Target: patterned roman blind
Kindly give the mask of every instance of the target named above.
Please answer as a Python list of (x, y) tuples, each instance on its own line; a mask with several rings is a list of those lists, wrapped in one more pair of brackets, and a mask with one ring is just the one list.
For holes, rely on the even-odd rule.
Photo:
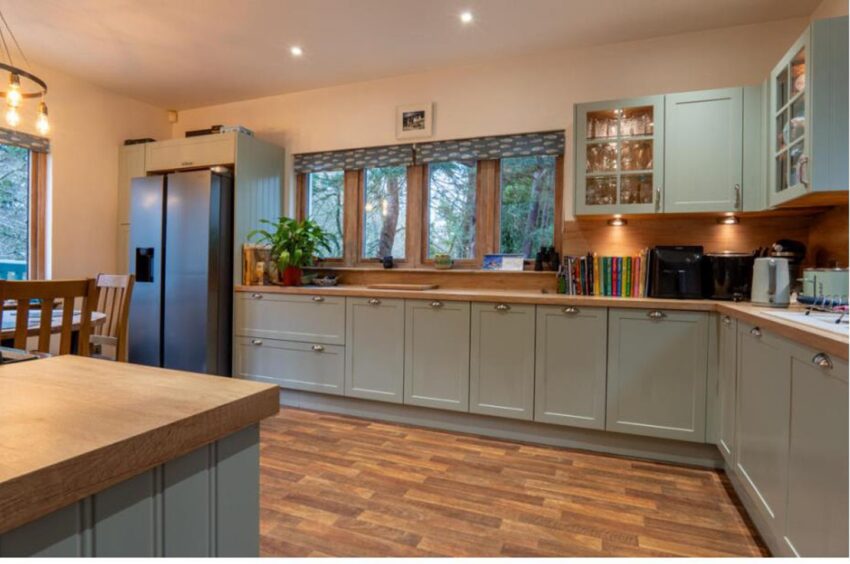
[(22, 147), (32, 151), (49, 153), (50, 145), (49, 139), (17, 131), (0, 128), (0, 143)]
[(416, 164), (455, 160), (485, 160), (509, 157), (525, 156), (562, 155), (565, 149), (565, 139), (563, 130), (546, 132), (498, 136), (483, 137), (467, 139), (430, 142), (416, 145)]
[(414, 164), (414, 146), (410, 144), (313, 153), (294, 154), (294, 169), (297, 174), (336, 170), (357, 170), (367, 168), (394, 166), (409, 166)]

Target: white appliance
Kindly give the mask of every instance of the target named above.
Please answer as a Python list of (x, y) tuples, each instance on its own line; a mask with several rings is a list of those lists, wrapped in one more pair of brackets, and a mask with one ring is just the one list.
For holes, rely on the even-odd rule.
[(771, 257), (767, 258), (757, 258), (754, 262), (751, 301), (754, 305), (760, 305), (772, 307), (787, 307), (790, 303), (791, 287), (789, 261), (785, 258)]

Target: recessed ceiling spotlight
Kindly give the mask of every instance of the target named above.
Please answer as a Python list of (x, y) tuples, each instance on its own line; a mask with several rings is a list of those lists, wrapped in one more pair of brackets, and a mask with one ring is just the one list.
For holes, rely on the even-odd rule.
[(291, 55), (295, 57), (299, 57), (303, 55), (303, 51), (301, 47), (297, 46), (292, 46), (290, 49)]
[(464, 11), (459, 16), (462, 23), (467, 24), (471, 23), (473, 20), (473, 14), (469, 11)]

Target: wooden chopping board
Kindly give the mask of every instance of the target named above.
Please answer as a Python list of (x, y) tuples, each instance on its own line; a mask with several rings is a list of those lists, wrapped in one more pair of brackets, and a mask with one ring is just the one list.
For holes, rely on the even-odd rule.
[(398, 283), (380, 283), (376, 284), (370, 284), (366, 287), (370, 289), (394, 290), (417, 291), (423, 291), (432, 290), (438, 288), (438, 285), (434, 284), (420, 284)]

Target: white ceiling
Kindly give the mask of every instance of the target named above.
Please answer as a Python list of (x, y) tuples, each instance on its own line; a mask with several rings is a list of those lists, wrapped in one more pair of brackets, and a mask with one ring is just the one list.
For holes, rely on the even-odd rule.
[[(89, 80), (117, 92), (167, 108), (182, 109), (413, 72), (531, 52), (617, 42), (809, 15), (820, 0), (0, 0), (0, 6), (30, 59)], [(475, 22), (464, 27), (457, 15), (466, 8), (474, 12)], [(288, 49), (296, 44), (304, 48), (304, 56), (293, 60)]]

